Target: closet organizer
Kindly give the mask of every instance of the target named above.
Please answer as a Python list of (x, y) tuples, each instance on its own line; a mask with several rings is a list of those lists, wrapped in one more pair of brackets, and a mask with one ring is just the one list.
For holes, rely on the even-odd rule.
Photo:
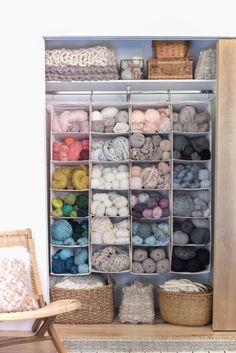
[[(150, 280), (157, 285), (171, 278), (185, 278), (213, 285), (214, 291), (212, 330), (236, 330), (236, 277), (234, 273), (236, 266), (236, 227), (234, 219), (236, 213), (235, 198), (236, 194), (235, 167), (236, 163), (235, 144), (236, 122), (234, 115), (236, 108), (235, 90), (236, 84), (236, 70), (234, 64), (236, 57), (236, 40), (192, 38), (189, 55), (197, 60), (201, 50), (209, 47), (217, 48), (217, 80), (147, 80), (74, 81), (70, 82), (46, 81), (48, 161), (48, 199), (50, 263), (50, 276), (58, 275), (52, 263), (58, 249), (65, 249), (73, 257), (84, 251), (84, 256), (88, 258), (73, 275), (78, 276), (94, 272), (105, 272), (91, 262), (94, 252), (111, 245), (104, 244), (104, 239), (95, 234), (92, 228), (97, 216), (104, 216), (101, 207), (110, 207), (110, 198), (117, 198), (117, 205), (107, 211), (111, 221), (117, 230), (122, 222), (121, 240), (114, 238), (114, 245), (120, 253), (126, 253), (127, 264), (116, 271), (110, 270), (117, 284), (116, 292), (117, 306), (120, 302), (121, 286), (129, 280)], [(104, 45), (114, 50), (118, 61), (136, 56), (143, 58), (145, 62), (152, 58), (152, 40), (161, 38), (97, 38), (91, 39), (79, 38), (45, 38), (45, 49), (90, 47), (97, 45)], [(156, 141), (162, 142), (163, 150), (146, 157), (140, 156), (139, 142), (134, 134), (134, 111), (145, 112), (153, 107), (168, 120), (159, 130), (151, 133), (148, 129), (144, 132), (145, 142)], [(51, 226), (59, 220), (71, 219), (84, 229), (84, 238), (75, 244), (63, 243), (51, 238)], [(143, 273), (135, 261), (140, 249), (155, 249), (156, 245), (163, 248), (167, 260), (158, 273)], [(197, 113), (208, 114), (208, 128), (200, 132), (183, 132), (178, 129), (177, 113), (191, 106)], [(59, 168), (77, 166), (83, 180), (77, 190), (54, 187), (51, 183), (53, 173)], [(54, 117), (66, 111), (76, 111), (80, 111), (84, 125), (88, 124), (88, 132), (58, 132), (55, 126)], [(176, 255), (182, 249), (190, 251), (209, 250), (209, 263), (202, 267), (183, 267), (176, 259)], [(68, 144), (70, 138), (78, 140), (82, 154), (79, 161), (65, 161), (55, 158), (57, 144), (62, 144), (66, 137)], [(114, 129), (100, 130), (92, 118), (99, 112), (108, 117), (112, 113), (107, 107), (120, 111), (120, 122), (125, 124)], [(79, 205), (80, 211), (73, 214), (71, 206), (62, 214), (53, 213), (52, 203), (57, 202), (66, 197)], [(184, 227), (204, 228), (206, 233), (196, 235), (195, 241), (180, 243), (178, 236)], [(145, 230), (150, 229), (150, 223), (153, 231), (160, 232), (159, 242), (150, 234), (149, 240), (144, 241), (135, 235), (135, 226)], [(200, 160), (189, 160), (183, 157), (183, 150), (186, 145), (196, 147), (201, 156)], [(166, 182), (157, 182), (154, 188), (148, 181), (149, 175), (159, 168), (163, 172)], [(149, 214), (151, 207), (145, 211), (142, 207), (148, 196), (156, 213), (162, 212), (162, 216), (155, 218)], [(198, 212), (189, 209), (187, 199), (199, 204)], [(101, 144), (107, 144), (108, 148), (106, 156), (102, 156), (98, 149)], [(193, 182), (188, 180), (197, 171), (201, 177)], [(145, 169), (147, 175), (142, 181), (139, 177), (139, 171)], [(111, 152), (111, 141), (114, 147)], [(105, 206), (104, 199), (108, 200)]]

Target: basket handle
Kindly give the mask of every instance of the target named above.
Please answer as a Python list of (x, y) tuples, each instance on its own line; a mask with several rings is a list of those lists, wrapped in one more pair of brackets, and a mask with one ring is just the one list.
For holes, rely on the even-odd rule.
[(110, 274), (107, 274), (107, 283), (110, 284), (116, 285), (116, 281), (114, 280)]

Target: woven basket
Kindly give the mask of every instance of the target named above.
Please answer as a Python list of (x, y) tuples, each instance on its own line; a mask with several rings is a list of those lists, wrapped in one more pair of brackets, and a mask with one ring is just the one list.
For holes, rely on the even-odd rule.
[(172, 324), (190, 326), (201, 326), (206, 325), (210, 323), (212, 318), (212, 307), (213, 293), (212, 288), (209, 287), (209, 291), (203, 292), (170, 292), (160, 288), (158, 289), (159, 297), (160, 312), (163, 319), (167, 322)]
[(124, 323), (124, 322), (133, 323), (153, 323), (155, 318), (154, 300), (153, 291), (153, 285), (149, 283), (143, 287), (131, 286), (127, 285), (123, 287), (123, 296), (121, 304), (119, 310), (119, 320)]
[(181, 59), (153, 59), (148, 61), (148, 79), (192, 79), (193, 77), (193, 59), (189, 58), (185, 58)]
[(153, 40), (152, 42), (153, 54), (154, 58), (162, 59), (167, 58), (183, 58), (187, 56), (189, 43), (188, 41), (163, 41)]
[(56, 316), (55, 322), (59, 323), (70, 324), (89, 324), (110, 323), (113, 321), (114, 315), (114, 282), (109, 276), (107, 279), (107, 285), (91, 289), (75, 289), (77, 290), (70, 289), (58, 288), (53, 285), (50, 289), (50, 293), (51, 301), (55, 301), (61, 299), (79, 299), (82, 304), (82, 309), (70, 312), (60, 315)]

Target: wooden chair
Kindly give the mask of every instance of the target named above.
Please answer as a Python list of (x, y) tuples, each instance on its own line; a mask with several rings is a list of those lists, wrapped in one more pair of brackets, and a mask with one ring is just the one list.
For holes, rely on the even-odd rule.
[[(7, 247), (20, 245), (25, 246), (31, 255), (32, 267), (32, 285), (34, 294), (39, 304), (39, 309), (31, 311), (4, 313), (0, 313), (0, 321), (5, 322), (20, 320), (34, 320), (32, 331), (34, 334), (28, 337), (11, 337), (6, 339), (0, 340), (0, 347), (28, 343), (32, 343), (45, 340), (51, 340), (59, 353), (66, 353), (66, 352), (53, 326), (52, 322), (56, 315), (79, 309), (81, 308), (81, 303), (78, 301), (69, 299), (56, 301), (49, 304), (45, 304), (41, 288), (39, 276), (37, 268), (35, 253), (31, 231), (29, 228), (24, 230), (10, 231), (0, 231), (0, 247)], [(44, 334), (48, 333), (48, 335)]]

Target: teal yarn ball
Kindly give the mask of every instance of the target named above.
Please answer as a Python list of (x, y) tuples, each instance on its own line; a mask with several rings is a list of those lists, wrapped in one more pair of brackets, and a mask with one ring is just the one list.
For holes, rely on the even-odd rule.
[(56, 220), (51, 226), (51, 231), (52, 239), (60, 241), (64, 241), (66, 239), (71, 237), (73, 232), (73, 229), (70, 223), (66, 220)]
[(76, 244), (73, 239), (72, 237), (68, 238), (64, 240), (64, 245), (75, 245)]
[(147, 245), (155, 245), (156, 244), (156, 240), (155, 236), (150, 236), (148, 237), (144, 240), (144, 243)]
[(88, 259), (88, 251), (85, 249), (80, 249), (82, 250), (78, 253), (80, 254), (75, 255), (74, 262), (76, 265), (80, 265), (86, 263)]
[(87, 245), (88, 243), (88, 238), (84, 237), (81, 238), (77, 240), (77, 244), (83, 246), (83, 245)]
[(139, 235), (136, 235), (132, 236), (132, 243), (135, 245), (139, 245), (143, 244), (143, 240)]
[(60, 250), (59, 255), (61, 259), (61, 260), (65, 260), (70, 257), (73, 256), (73, 249), (65, 248), (67, 249), (64, 249)]
[(81, 273), (88, 273), (89, 272), (89, 268), (88, 264), (82, 264), (78, 265), (78, 272)]
[(72, 205), (66, 204), (64, 204), (62, 208), (63, 215), (66, 217), (69, 217), (73, 209)]

